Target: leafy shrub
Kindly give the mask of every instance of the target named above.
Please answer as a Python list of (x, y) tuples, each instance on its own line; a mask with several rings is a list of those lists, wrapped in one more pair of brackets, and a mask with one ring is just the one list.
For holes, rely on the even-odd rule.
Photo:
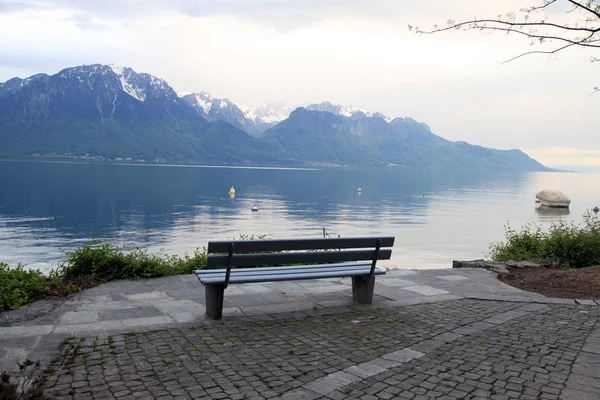
[[(171, 275), (190, 274), (194, 270), (207, 268), (207, 255), (206, 248), (196, 250), (191, 254), (186, 254), (182, 257), (163, 253), (151, 254), (146, 249), (136, 248), (132, 251), (127, 253), (117, 246), (108, 243), (102, 244), (95, 240), (74, 250), (65, 252), (63, 259), (59, 263), (59, 268), (47, 277), (39, 270), (27, 270), (21, 264), (15, 268), (9, 268), (7, 264), (0, 263), (0, 310), (15, 309), (44, 295), (63, 296), (83, 290), (114, 279), (144, 279)], [(267, 235), (240, 235), (240, 240), (264, 239)]]
[(6, 264), (0, 262), (0, 310), (16, 309), (22, 305), (27, 303), (40, 297), (44, 294), (47, 289), (47, 279), (39, 270), (26, 270), (24, 266), (19, 264), (16, 268), (11, 268)]
[(138, 248), (126, 254), (118, 247), (111, 244), (100, 244), (96, 241), (72, 251), (66, 252), (65, 258), (60, 264), (60, 275), (67, 279), (83, 276), (87, 276), (106, 281), (114, 279), (138, 279), (190, 273), (195, 269), (202, 269), (206, 267), (206, 251), (197, 249), (191, 256), (187, 254), (182, 258), (159, 253), (150, 255), (147, 250)]
[(564, 268), (577, 268), (600, 265), (600, 219), (587, 213), (584, 217), (584, 222), (580, 226), (572, 223), (561, 222), (553, 223), (547, 232), (542, 231), (541, 227), (534, 225), (525, 225), (519, 233), (507, 226), (505, 234), (505, 241), (492, 243), (488, 253), (495, 261), (524, 260), (551, 260), (557, 262)]

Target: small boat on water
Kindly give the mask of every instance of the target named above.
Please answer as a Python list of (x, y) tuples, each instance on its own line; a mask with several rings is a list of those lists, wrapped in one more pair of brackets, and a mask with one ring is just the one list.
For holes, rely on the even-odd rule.
[(257, 205), (255, 205), (251, 207), (251, 211), (257, 211), (259, 210)]
[(556, 208), (567, 208), (570, 206), (571, 200), (559, 190), (543, 190), (536, 194), (536, 198), (542, 206)]

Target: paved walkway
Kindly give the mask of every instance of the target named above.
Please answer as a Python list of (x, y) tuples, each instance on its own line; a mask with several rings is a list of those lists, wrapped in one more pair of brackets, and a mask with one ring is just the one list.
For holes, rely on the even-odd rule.
[[(0, 370), (14, 369), (17, 360), (27, 357), (48, 362), (59, 354), (57, 345), (70, 335), (86, 337), (79, 354), (68, 367), (51, 377), (51, 394), (57, 398), (81, 399), (136, 398), (334, 398), (495, 398), (557, 398), (572, 399), (600, 398), (600, 306), (592, 301), (550, 299), (504, 285), (486, 270), (395, 270), (378, 279), (373, 306), (352, 303), (350, 281), (345, 279), (232, 286), (226, 290), (223, 322), (204, 320), (204, 291), (194, 276), (180, 276), (141, 281), (115, 281), (79, 294), (35, 319), (0, 328)], [(23, 312), (13, 314), (17, 320)]]

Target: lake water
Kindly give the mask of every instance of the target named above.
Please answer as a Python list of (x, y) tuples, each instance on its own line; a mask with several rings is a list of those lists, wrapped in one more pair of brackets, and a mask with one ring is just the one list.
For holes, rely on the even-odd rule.
[[(516, 227), (532, 222), (544, 225), (560, 219), (581, 222), (584, 212), (600, 204), (599, 174), (551, 173), (425, 172), (396, 169), (363, 170), (345, 169), (302, 170), (118, 164), (114, 163), (13, 160), (0, 160), (0, 261), (13, 265), (21, 263), (40, 268), (54, 267), (64, 250), (75, 248), (94, 238), (115, 243), (128, 248), (137, 245), (180, 255), (206, 245), (209, 240), (231, 239), (243, 234), (264, 234), (271, 238), (304, 237), (321, 237), (323, 226), (331, 236), (394, 235), (396, 239), (392, 260), (383, 265), (404, 268), (429, 268), (450, 267), (453, 259), (482, 258), (491, 241), (502, 240), (506, 222)], [(563, 215), (535, 210), (534, 193), (546, 188), (559, 188), (573, 200), (570, 213)], [(235, 185), (236, 195), (232, 200), (227, 192)], [(255, 203), (260, 207), (258, 213), (250, 210)]]

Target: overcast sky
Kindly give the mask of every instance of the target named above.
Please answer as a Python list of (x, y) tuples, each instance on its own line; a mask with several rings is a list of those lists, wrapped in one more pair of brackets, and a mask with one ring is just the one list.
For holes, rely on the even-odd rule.
[(408, 23), (424, 28), (443, 23), (450, 18), (490, 17), (526, 6), (539, 4), (540, 0), (505, 0), (494, 2), (475, 0), (194, 0), (0, 0), (0, 83), (15, 76), (24, 77), (41, 72), (52, 74), (71, 66), (95, 63), (117, 63), (164, 78), (179, 92), (207, 91), (217, 97), (226, 97), (239, 104), (256, 104), (265, 101), (283, 101), (291, 106), (325, 101), (377, 111), (391, 117), (409, 116), (428, 124), (434, 132), (446, 138), (499, 148), (520, 148), (549, 166), (600, 166), (600, 94), (587, 98), (595, 86), (600, 86), (600, 63), (591, 63), (592, 51), (568, 50), (551, 59), (545, 56), (526, 57), (506, 64), (501, 62), (531, 48), (527, 40), (512, 36), (457, 32), (418, 36), (408, 30)]

